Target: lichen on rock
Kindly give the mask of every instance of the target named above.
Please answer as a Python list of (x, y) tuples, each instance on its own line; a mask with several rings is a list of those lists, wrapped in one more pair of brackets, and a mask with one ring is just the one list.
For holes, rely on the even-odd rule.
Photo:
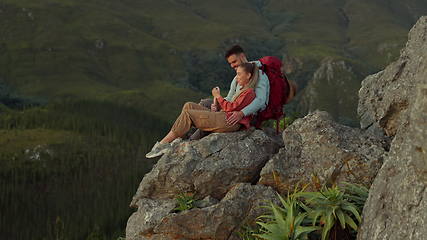
[(283, 193), (293, 190), (295, 186), (299, 184), (301, 186), (310, 184), (308, 190), (313, 190), (313, 183), (321, 185), (329, 184), (330, 185), (345, 182), (359, 183), (368, 186), (371, 184), (382, 164), (383, 158), (388, 145), (386, 139), (361, 130), (345, 126), (334, 122), (329, 114), (325, 112), (316, 111), (295, 122), (283, 132), (284, 148), (281, 148), (278, 154), (271, 159), (262, 170), (259, 183), (271, 186)]

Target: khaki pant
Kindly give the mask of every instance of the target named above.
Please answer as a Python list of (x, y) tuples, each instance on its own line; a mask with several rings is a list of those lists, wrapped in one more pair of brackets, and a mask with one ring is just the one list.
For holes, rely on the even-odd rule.
[(192, 125), (204, 131), (219, 132), (231, 132), (239, 130), (241, 124), (236, 124), (231, 126), (227, 125), (225, 112), (212, 112), (207, 108), (195, 103), (187, 102), (183, 107), (182, 111), (180, 115), (176, 120), (171, 130), (179, 137), (184, 136), (190, 129)]

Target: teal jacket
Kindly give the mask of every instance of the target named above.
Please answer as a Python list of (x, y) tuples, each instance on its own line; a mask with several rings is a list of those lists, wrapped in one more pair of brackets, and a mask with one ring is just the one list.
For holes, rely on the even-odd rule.
[[(246, 116), (253, 114), (255, 114), (259, 111), (264, 110), (268, 104), (269, 97), (270, 87), (269, 81), (267, 75), (261, 70), (259, 70), (259, 77), (257, 85), (255, 89), (256, 98), (247, 106), (241, 110), (244, 114)], [(241, 87), (237, 84), (236, 76), (231, 82), (230, 89), (225, 100), (230, 101), (235, 93), (240, 90)], [(261, 67), (261, 63), (258, 61), (254, 61), (258, 67)]]

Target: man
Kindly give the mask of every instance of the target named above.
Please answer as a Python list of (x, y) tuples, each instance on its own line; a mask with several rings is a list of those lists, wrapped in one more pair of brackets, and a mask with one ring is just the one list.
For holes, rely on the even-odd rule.
[[(227, 124), (232, 125), (237, 124), (243, 117), (248, 115), (255, 114), (259, 111), (265, 109), (268, 104), (269, 97), (270, 87), (269, 81), (267, 75), (261, 70), (259, 70), (259, 76), (258, 83), (255, 89), (256, 97), (250, 104), (240, 111), (233, 112), (231, 116), (227, 120)], [(236, 71), (239, 65), (243, 63), (248, 62), (247, 58), (243, 50), (239, 45), (235, 45), (225, 52), (225, 60), (229, 63), (230, 67)], [(228, 101), (231, 101), (232, 97), (240, 88), (237, 84), (237, 74), (232, 81), (230, 87), (230, 89), (225, 99)], [(190, 138), (191, 140), (195, 140), (199, 139), (206, 134), (198, 129)], [(207, 101), (204, 99), (199, 103), (206, 107), (213, 109), (216, 107), (211, 105), (212, 101)], [(253, 61), (259, 67), (261, 67), (261, 63), (258, 61)]]

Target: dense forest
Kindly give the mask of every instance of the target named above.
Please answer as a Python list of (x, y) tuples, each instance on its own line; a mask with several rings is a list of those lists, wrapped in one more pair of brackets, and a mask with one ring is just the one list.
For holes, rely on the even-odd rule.
[(128, 203), (142, 175), (154, 164), (143, 157), (148, 148), (168, 127), (166, 123), (147, 114), (143, 110), (119, 105), (111, 102), (98, 102), (90, 100), (61, 99), (47, 104), (17, 96), (3, 91), (0, 108), (0, 178), (1, 182), (0, 207), (2, 211), (0, 218), (0, 235), (9, 239), (83, 239), (96, 233), (101, 237), (112, 238), (122, 235), (125, 222), (129, 214)]

